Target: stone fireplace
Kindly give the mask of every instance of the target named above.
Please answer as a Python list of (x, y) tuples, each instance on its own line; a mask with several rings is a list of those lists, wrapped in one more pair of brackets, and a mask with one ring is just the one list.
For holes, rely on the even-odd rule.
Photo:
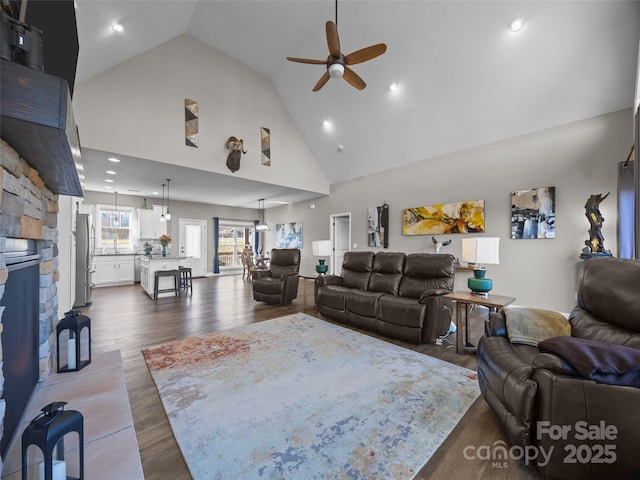
[[(58, 196), (48, 189), (36, 170), (27, 164), (7, 142), (0, 140), (0, 183), (2, 187), (0, 199), (0, 297), (3, 305), (8, 305), (17, 298), (12, 295), (5, 297), (5, 288), (11, 272), (7, 265), (7, 261), (9, 246), (15, 243), (14, 239), (28, 239), (39, 260), (38, 271), (33, 281), (38, 282), (37, 331), (38, 339), (34, 354), (38, 357), (33, 359), (38, 365), (38, 381), (42, 381), (49, 375), (54, 361), (55, 345), (55, 327), (58, 321), (58, 300), (57, 291), (58, 271), (57, 230)], [(0, 419), (4, 427), (6, 406), (4, 391), (9, 386), (5, 385), (0, 400)], [(0, 364), (4, 365), (13, 360), (6, 357), (8, 349), (0, 342)], [(0, 306), (0, 340), (4, 341), (2, 333), (5, 319), (4, 314), (8, 307)], [(1, 429), (0, 438), (4, 438), (3, 445), (9, 440), (4, 435), (10, 436), (12, 432)], [(5, 384), (4, 368), (0, 373), (0, 386)], [(26, 405), (17, 406), (20, 412)], [(3, 465), (0, 459), (0, 473)], [(6, 425), (11, 429), (16, 426)]]

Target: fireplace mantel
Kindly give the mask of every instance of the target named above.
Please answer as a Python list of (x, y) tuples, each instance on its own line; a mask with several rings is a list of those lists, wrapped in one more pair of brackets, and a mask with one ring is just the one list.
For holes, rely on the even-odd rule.
[(31, 167), (37, 170), (47, 186), (53, 193), (83, 197), (82, 188), (78, 173), (82, 169), (79, 137), (72, 110), (68, 84), (64, 79), (5, 60), (1, 60), (1, 110), (0, 125), (2, 136)]

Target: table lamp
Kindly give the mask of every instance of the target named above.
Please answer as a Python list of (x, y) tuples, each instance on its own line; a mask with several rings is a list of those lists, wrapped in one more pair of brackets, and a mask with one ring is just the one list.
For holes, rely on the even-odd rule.
[(499, 264), (499, 237), (474, 237), (462, 239), (462, 250), (461, 259), (474, 267), (474, 277), (468, 279), (468, 286), (472, 293), (480, 295), (487, 296), (492, 287), (492, 280), (485, 278), (486, 272), (486, 268), (481, 264)]
[[(320, 240), (312, 242), (312, 255), (320, 257), (326, 257), (330, 256), (332, 251), (331, 244), (331, 240)], [(317, 273), (321, 275), (326, 274), (328, 270), (328, 265), (325, 264), (325, 258), (319, 258), (319, 264), (315, 268)]]

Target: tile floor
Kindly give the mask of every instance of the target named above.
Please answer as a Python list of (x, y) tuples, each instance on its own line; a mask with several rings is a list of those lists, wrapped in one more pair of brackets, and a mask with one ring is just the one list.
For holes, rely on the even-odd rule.
[[(80, 411), (84, 418), (84, 450), (85, 478), (93, 480), (111, 480), (115, 479), (140, 480), (144, 479), (133, 421), (128, 398), (121, 356), (119, 350), (94, 355), (91, 364), (78, 372), (54, 373), (36, 389), (25, 412), (22, 422), (5, 458), (1, 479), (16, 480), (21, 478), (21, 433), (33, 418), (39, 414), (41, 408), (54, 401), (64, 401), (68, 403), (64, 409)], [(65, 459), (68, 465), (68, 475), (77, 475), (78, 455), (77, 447), (78, 435), (74, 433), (65, 436)], [(39, 462), (39, 448), (32, 446), (29, 450), (29, 461)], [(38, 479), (37, 468), (31, 468), (29, 478)]]

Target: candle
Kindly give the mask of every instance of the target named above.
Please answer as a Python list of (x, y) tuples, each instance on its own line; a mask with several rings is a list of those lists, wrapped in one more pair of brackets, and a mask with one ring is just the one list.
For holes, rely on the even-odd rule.
[(76, 368), (76, 339), (74, 338), (69, 338), (68, 343), (68, 369), (72, 370)]
[[(52, 480), (67, 480), (66, 473), (66, 463), (61, 460), (53, 460), (52, 465)], [(39, 463), (39, 480), (45, 480), (44, 463)]]

